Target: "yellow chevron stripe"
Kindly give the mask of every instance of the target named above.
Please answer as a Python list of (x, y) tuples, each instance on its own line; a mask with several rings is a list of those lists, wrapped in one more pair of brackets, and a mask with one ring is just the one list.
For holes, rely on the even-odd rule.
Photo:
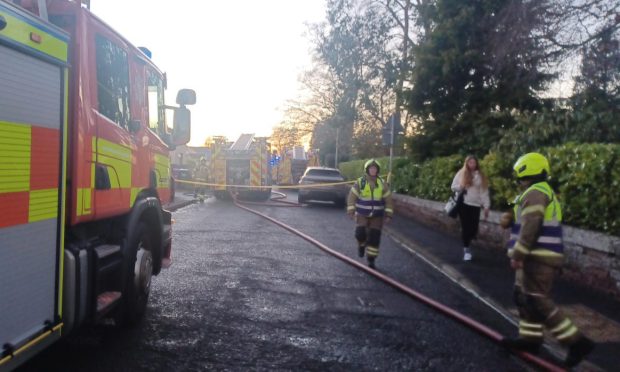
[(34, 222), (58, 217), (58, 188), (51, 189), (30, 191), (29, 206), (29, 222)]
[(30, 188), (30, 173), (31, 143), (31, 126), (0, 121), (0, 193), (9, 192), (17, 192), (28, 191)]

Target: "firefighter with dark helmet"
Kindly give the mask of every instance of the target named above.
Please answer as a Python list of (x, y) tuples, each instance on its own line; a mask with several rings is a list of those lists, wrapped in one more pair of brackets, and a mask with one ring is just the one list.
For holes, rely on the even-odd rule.
[(553, 282), (564, 261), (562, 233), (562, 211), (560, 203), (552, 188), (546, 181), (550, 173), (549, 161), (540, 153), (529, 153), (520, 157), (513, 166), (516, 176), (524, 192), (516, 198), (512, 222), (503, 216), (502, 225), (512, 225), (508, 254), (511, 260), (511, 266), (515, 271), (514, 300), (520, 316), (518, 337), (514, 339), (504, 339), (503, 344), (510, 348), (537, 353), (543, 342), (543, 329), (547, 328), (558, 341), (569, 349), (565, 362), (570, 368), (578, 363), (594, 349), (594, 343), (581, 334), (573, 322), (563, 314), (550, 297)]
[(358, 243), (358, 254), (360, 258), (366, 254), (369, 267), (375, 268), (375, 261), (378, 256), (382, 228), (384, 223), (388, 223), (391, 219), (393, 215), (393, 204), (389, 185), (379, 177), (380, 167), (379, 162), (374, 159), (369, 159), (364, 166), (364, 176), (358, 178), (350, 191), (347, 202), (347, 213), (352, 219), (355, 215), (356, 222), (355, 237)]

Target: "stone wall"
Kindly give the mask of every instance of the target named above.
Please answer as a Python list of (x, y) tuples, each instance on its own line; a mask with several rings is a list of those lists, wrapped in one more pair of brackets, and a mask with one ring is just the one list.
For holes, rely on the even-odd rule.
[[(578, 281), (601, 292), (608, 293), (620, 298), (620, 237), (611, 236), (597, 232), (564, 226), (564, 239), (566, 263), (563, 273), (572, 280)], [(395, 209), (398, 214), (405, 216), (425, 225), (445, 232), (454, 236), (460, 236), (460, 226), (458, 220), (446, 216), (443, 209), (445, 203), (426, 200), (398, 194), (394, 194)], [(475, 242), (475, 246), (498, 251), (498, 254), (504, 254), (509, 234), (507, 230), (502, 229), (499, 225), (500, 212), (492, 211), (487, 222), (481, 220), (478, 238)]]

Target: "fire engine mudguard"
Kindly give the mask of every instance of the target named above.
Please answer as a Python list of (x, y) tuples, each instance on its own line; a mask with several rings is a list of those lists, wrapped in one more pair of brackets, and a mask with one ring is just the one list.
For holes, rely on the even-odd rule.
[[(170, 216), (169, 212), (163, 210), (159, 201), (156, 197), (148, 196), (142, 198), (138, 197), (130, 213), (127, 224), (126, 231), (127, 231), (126, 242), (130, 242), (135, 241), (138, 226), (142, 221), (147, 225), (153, 245), (153, 251), (151, 252), (154, 261), (153, 274), (156, 275), (161, 271), (162, 250), (163, 246), (169, 241), (170, 237), (164, 235), (164, 225), (170, 225)], [(124, 256), (128, 258), (127, 248), (131, 248), (124, 244), (123, 251)]]

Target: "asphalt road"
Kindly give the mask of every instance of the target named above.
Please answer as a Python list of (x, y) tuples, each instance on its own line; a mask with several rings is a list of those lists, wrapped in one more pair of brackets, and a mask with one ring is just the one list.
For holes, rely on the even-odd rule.
[[(235, 207), (232, 203), (209, 199), (203, 204), (194, 204), (174, 212), (173, 266), (155, 277), (146, 319), (133, 330), (120, 330), (111, 325), (103, 325), (63, 340), (23, 366), (22, 371), (176, 371), (235, 370), (436, 371), (522, 371), (524, 365), (488, 339), (320, 250), (309, 243), (264, 219)], [(512, 333), (515, 329), (498, 315), (385, 236), (377, 264), (378, 270), (504, 334)], [(344, 210), (328, 205), (315, 205), (299, 208), (253, 207), (312, 236), (327, 245), (352, 257), (356, 257), (356, 244), (353, 238), (354, 223), (345, 217)]]

